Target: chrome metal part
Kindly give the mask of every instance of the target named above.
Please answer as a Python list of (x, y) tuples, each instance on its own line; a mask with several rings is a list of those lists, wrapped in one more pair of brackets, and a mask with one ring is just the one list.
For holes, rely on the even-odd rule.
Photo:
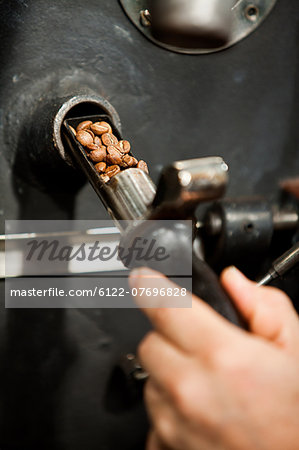
[(127, 354), (122, 354), (113, 371), (111, 374), (108, 386), (108, 391), (112, 399), (116, 394), (117, 396), (113, 403), (120, 402), (120, 403), (125, 400), (125, 405), (126, 409), (135, 405), (139, 401), (143, 394), (143, 386), (149, 376), (142, 367), (139, 362), (137, 357), (132, 352)]
[(299, 222), (299, 217), (298, 213), (294, 208), (292, 209), (280, 209), (276, 206), (274, 206), (273, 209), (273, 218), (274, 230), (289, 230), (296, 229), (297, 226), (298, 228)]
[(120, 220), (136, 220), (146, 218), (149, 206), (153, 201), (156, 191), (155, 186), (148, 174), (137, 168), (130, 168), (114, 176), (110, 181), (102, 186), (99, 191), (101, 198), (105, 205), (109, 213), (117, 222)]
[(67, 145), (78, 167), (84, 172), (95, 191), (102, 201), (113, 219), (117, 221), (119, 227), (122, 228), (125, 222), (120, 223), (119, 221), (136, 220), (145, 218), (149, 206), (152, 202), (156, 192), (154, 184), (148, 174), (137, 168), (130, 168), (123, 171), (112, 178), (109, 182), (105, 183), (101, 180), (99, 173), (95, 170), (94, 166), (87, 157), (83, 148), (75, 138), (69, 126), (70, 125), (75, 126), (82, 120), (106, 120), (111, 124), (114, 134), (120, 139), (121, 137), (120, 132), (114, 125), (109, 116), (86, 116), (86, 117), (67, 119), (64, 123), (66, 134)]
[(147, 10), (141, 10), (140, 13), (140, 21), (142, 26), (146, 27), (151, 26), (151, 15), (149, 11), (149, 10), (145, 9)]
[(153, 210), (151, 214), (155, 217), (172, 216), (185, 218), (193, 214), (194, 210), (199, 203), (205, 201), (210, 201), (222, 197), (225, 191), (228, 180), (228, 167), (221, 157), (209, 157), (205, 158), (201, 158), (175, 162), (163, 171), (157, 189), (157, 193), (152, 206)]
[(251, 258), (255, 255), (261, 255), (265, 253), (269, 247), (273, 233), (273, 219), (272, 208), (268, 201), (262, 198), (230, 198), (213, 204), (208, 210), (205, 215), (204, 222), (205, 244), (206, 258), (213, 263), (223, 261), (228, 264), (231, 264), (242, 259), (246, 255)]
[[(192, 19), (192, 11), (188, 9), (192, 4), (199, 3), (202, 8), (205, 6), (206, 13), (214, 8), (219, 7), (213, 16), (209, 13), (210, 20), (213, 25), (214, 29), (222, 30), (222, 34), (225, 38), (225, 43), (211, 47), (201, 46), (190, 48), (183, 46), (169, 44), (154, 36), (152, 28), (147, 20), (146, 27), (141, 17), (141, 13), (148, 10), (147, 17), (151, 14), (151, 6), (152, 0), (119, 0), (124, 10), (129, 18), (138, 29), (150, 40), (154, 43), (168, 50), (180, 53), (191, 54), (203, 54), (223, 50), (235, 44), (250, 34), (259, 26), (272, 10), (277, 0), (256, 0), (252, 1), (246, 0), (176, 0), (181, 4), (181, 8), (185, 7), (186, 15), (189, 10)], [(226, 4), (230, 8), (230, 17), (227, 16), (219, 6)], [(222, 15), (223, 22), (219, 26), (219, 19)], [(156, 0), (161, 4), (167, 1)]]
[[(58, 239), (66, 245), (70, 245), (75, 248), (79, 247), (84, 242), (94, 246), (94, 242), (99, 242), (101, 246), (106, 246), (117, 245), (120, 239), (120, 231), (115, 227), (88, 228), (84, 231), (78, 230), (37, 233), (24, 233), (0, 235), (0, 278), (18, 277), (27, 275), (26, 270), (22, 263), (24, 260), (24, 253), (23, 251), (26, 247), (26, 243), (33, 239), (45, 239), (49, 240)], [(56, 276), (81, 274), (84, 266), (84, 273), (94, 273), (116, 271), (127, 271), (126, 267), (119, 261), (106, 261), (105, 264), (99, 264), (99, 261), (90, 262), (86, 260), (85, 265), (76, 263), (69, 261), (67, 265), (61, 266), (58, 263), (55, 267), (55, 272), (50, 275)], [(5, 269), (5, 255), (12, 251), (14, 260), (14, 265), (9, 270)], [(37, 267), (36, 273), (30, 273), (30, 275), (41, 275), (41, 267)], [(7, 259), (11, 261), (11, 256)]]
[[(290, 230), (295, 230), (299, 225), (299, 217), (298, 213), (295, 208), (282, 209), (275, 205), (271, 206), (269, 203), (269, 211), (271, 208), (272, 212), (273, 228), (275, 231)], [(223, 223), (221, 214), (219, 210), (215, 212), (212, 208), (207, 211), (203, 226), (206, 233), (210, 236), (215, 236), (220, 234), (222, 230)]]
[(151, 25), (152, 35), (157, 39), (167, 44), (185, 48), (213, 48), (223, 46), (229, 41), (232, 28), (232, 19), (231, 8), (235, 5), (235, 0), (149, 0), (149, 8), (151, 16)]
[(273, 279), (273, 278), (272, 274), (268, 273), (265, 276), (260, 279), (257, 283), (258, 286), (266, 285), (270, 283)]
[(206, 215), (206, 217), (204, 223), (204, 229), (206, 233), (210, 236), (215, 236), (220, 234), (222, 230), (223, 223), (221, 215), (218, 211), (209, 210)]
[[(215, 157), (201, 158), (175, 162), (163, 171), (159, 184), (157, 196), (155, 186), (149, 175), (140, 169), (136, 168), (129, 168), (119, 173), (108, 182), (104, 183), (88, 158), (83, 148), (75, 138), (69, 126), (75, 127), (82, 120), (98, 120), (99, 116), (88, 116), (84, 117), (64, 120), (65, 136), (69, 149), (78, 166), (85, 174), (112, 217), (122, 229), (125, 222), (119, 222), (153, 218), (170, 210), (175, 211), (175, 218), (186, 217), (196, 206), (199, 202), (211, 200), (221, 197), (225, 190), (228, 178), (228, 167), (221, 157)], [(110, 120), (115, 135), (120, 138), (120, 133)], [(109, 116), (102, 116), (102, 120), (109, 120)]]
[(125, 368), (126, 375), (133, 378), (134, 380), (143, 382), (147, 380), (149, 376), (149, 375), (142, 367), (137, 357), (133, 353), (125, 354), (123, 367)]
[(299, 242), (298, 242), (293, 246), (281, 256), (274, 261), (272, 265), (267, 274), (258, 281), (259, 286), (268, 284), (271, 281), (284, 275), (299, 263)]

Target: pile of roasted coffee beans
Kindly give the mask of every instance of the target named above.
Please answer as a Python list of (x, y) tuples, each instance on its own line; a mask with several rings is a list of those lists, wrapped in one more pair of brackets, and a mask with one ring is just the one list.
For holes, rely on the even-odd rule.
[(111, 126), (106, 122), (101, 122), (83, 121), (77, 126), (76, 131), (74, 128), (70, 127), (77, 140), (84, 148), (88, 157), (99, 174), (103, 182), (108, 182), (111, 178), (122, 170), (133, 167), (139, 168), (148, 173), (148, 167), (145, 161), (141, 160), (139, 161), (130, 154), (131, 144), (126, 140), (119, 140), (113, 135)]

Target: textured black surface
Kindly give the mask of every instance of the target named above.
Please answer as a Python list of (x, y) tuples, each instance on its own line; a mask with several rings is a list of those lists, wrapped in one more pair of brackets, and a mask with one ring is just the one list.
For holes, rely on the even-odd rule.
[[(37, 187), (35, 177), (25, 169), (16, 171), (16, 154), (22, 147), (23, 130), (30, 125), (31, 118), (42, 104), (51, 104), (64, 96), (93, 91), (108, 99), (116, 109), (121, 117), (124, 136), (131, 140), (135, 155), (148, 161), (155, 181), (162, 166), (176, 159), (220, 154), (230, 165), (229, 195), (246, 195), (255, 194), (275, 196), (279, 180), (299, 174), (297, 114), (298, 94), (298, 0), (279, 1), (271, 15), (255, 33), (231, 49), (208, 56), (185, 56), (168, 52), (149, 43), (127, 19), (116, 0), (56, 1), (12, 0), (0, 2), (1, 65), (0, 74), (0, 140), (1, 160), (0, 169), (1, 197), (0, 214), (7, 219), (94, 219), (107, 218), (106, 213), (90, 186), (86, 185), (79, 191), (74, 174), (60, 183), (56, 183), (57, 174), (53, 172), (53, 186)], [(2, 305), (0, 342), (2, 386), (0, 448), (81, 450), (106, 449), (141, 449), (145, 428), (145, 419), (140, 405), (118, 414), (106, 411), (103, 399), (113, 363), (121, 352), (133, 350), (148, 326), (138, 311), (14, 311), (6, 313)], [(30, 160), (30, 147), (25, 146)]]

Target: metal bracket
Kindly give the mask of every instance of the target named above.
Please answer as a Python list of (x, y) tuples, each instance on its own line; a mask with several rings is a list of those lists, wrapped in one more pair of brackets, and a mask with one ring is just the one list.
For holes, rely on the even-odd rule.
[(179, 53), (190, 54), (205, 54), (223, 50), (235, 44), (246, 37), (258, 27), (268, 15), (274, 6), (277, 0), (237, 0), (231, 9), (232, 19), (232, 25), (231, 36), (226, 45), (216, 48), (186, 48), (176, 47), (157, 40), (152, 34), (151, 29), (151, 17), (149, 5), (150, 0), (119, 0), (125, 12), (129, 18), (142, 34), (154, 43), (168, 50)]

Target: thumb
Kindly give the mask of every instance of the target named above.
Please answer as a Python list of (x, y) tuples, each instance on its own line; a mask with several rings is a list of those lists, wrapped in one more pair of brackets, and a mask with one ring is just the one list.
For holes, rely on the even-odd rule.
[(169, 448), (164, 445), (160, 439), (157, 434), (154, 430), (153, 430), (149, 433), (147, 441), (146, 450), (170, 450)]
[(299, 341), (299, 321), (298, 316), (288, 296), (278, 289), (271, 287), (259, 286), (245, 277), (236, 267), (231, 267), (224, 270), (221, 276), (221, 280), (222, 284), (247, 322), (251, 332), (264, 338), (286, 349), (292, 353), (298, 353)]

